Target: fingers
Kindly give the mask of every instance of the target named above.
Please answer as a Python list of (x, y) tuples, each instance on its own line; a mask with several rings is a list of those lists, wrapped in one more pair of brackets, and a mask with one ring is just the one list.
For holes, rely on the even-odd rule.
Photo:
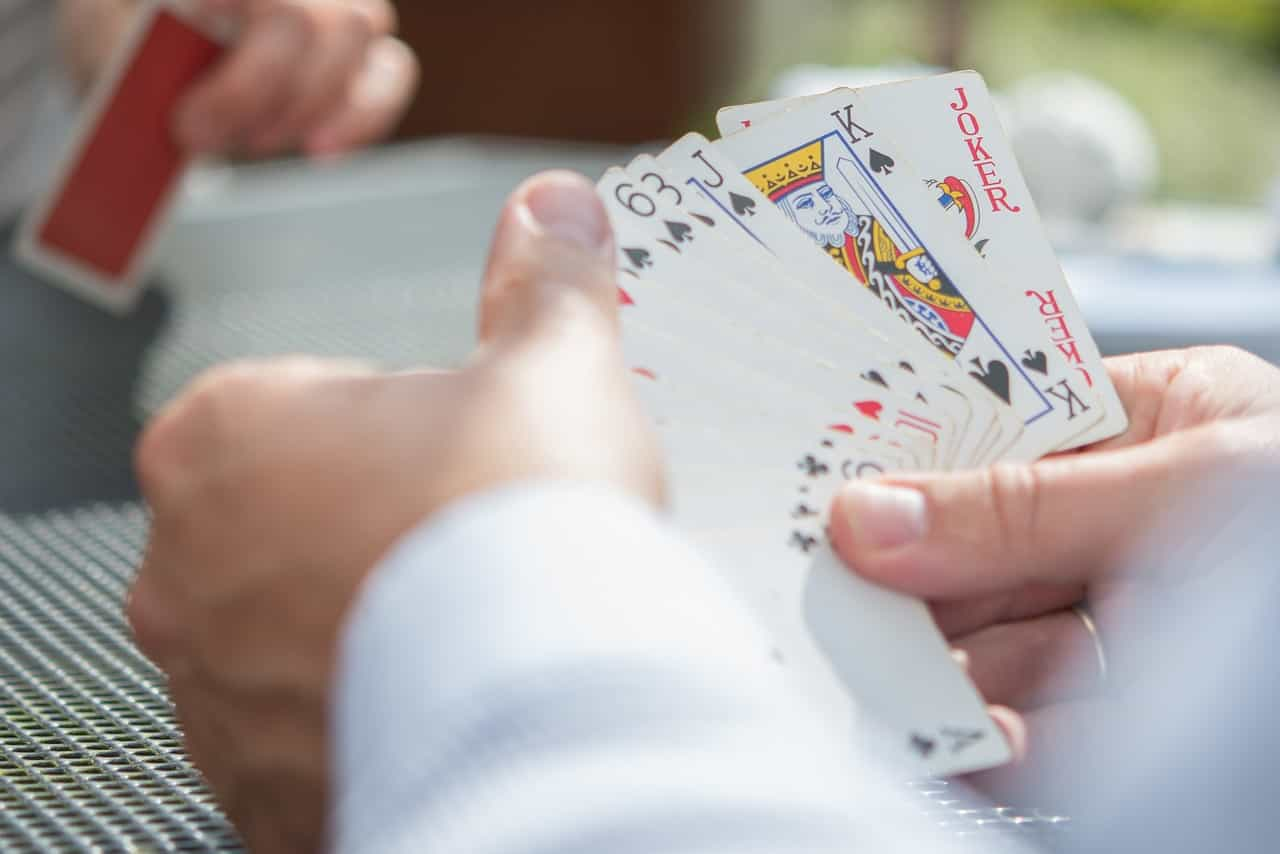
[(528, 180), (515, 191), (502, 212), (494, 238), (482, 290), (479, 323), (480, 339), (489, 348), (548, 334), (556, 337), (570, 330), (568, 318), (586, 319), (610, 341), (617, 338), (617, 295), (613, 264), (613, 238), (607, 215), (590, 181), (569, 172), (548, 172)]
[(304, 133), (303, 146), (307, 154), (317, 157), (331, 156), (344, 153), (371, 143), (390, 134), (404, 114), (418, 85), (421, 67), (411, 49), (398, 39), (384, 38), (373, 45), (366, 53), (364, 63), (331, 112)]
[(241, 37), (227, 59), (184, 99), (175, 118), (175, 133), (182, 144), (196, 154), (239, 152), (274, 155), (301, 145), (318, 153), (338, 153), (388, 134), (407, 106), (417, 82), (417, 61), (407, 47), (390, 36), (396, 24), (395, 11), (386, 0), (330, 0), (315, 3), (296, 0), (205, 0), (200, 10), (208, 16), (224, 15), (243, 22)]
[(1069, 609), (1031, 619), (989, 626), (953, 641), (954, 648), (966, 657), (968, 671), (982, 695), (990, 703), (1005, 705), (1025, 711), (1056, 703), (1093, 696), (1103, 685), (1103, 676), (1099, 671), (1092, 637), (1077, 614)]
[(1032, 584), (1062, 586), (1089, 582), (1116, 567), (1142, 532), (1153, 528), (1181, 492), (1228, 467), (1248, 450), (1250, 442), (1231, 424), (1212, 424), (1127, 448), (1052, 458), (1030, 465), (1000, 465), (983, 470), (950, 474), (892, 477), (877, 481), (853, 481), (837, 497), (832, 507), (831, 532), (836, 549), (850, 566), (871, 580), (924, 598), (945, 600), (1008, 593)]
[(241, 40), (226, 60), (184, 98), (176, 113), (176, 131), (178, 139), (188, 150), (198, 154), (224, 153), (241, 147), (280, 109), (288, 95), (292, 75), (315, 45), (308, 15), (295, 4), (281, 4), (268, 9), (250, 19)]

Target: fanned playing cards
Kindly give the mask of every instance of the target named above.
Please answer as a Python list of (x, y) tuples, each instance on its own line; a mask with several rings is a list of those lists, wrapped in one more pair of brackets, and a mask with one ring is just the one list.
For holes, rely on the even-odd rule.
[(597, 184), (617, 234), (624, 341), (635, 384), (662, 437), (669, 459), (676, 519), (712, 554), (776, 641), (774, 655), (804, 693), (857, 743), (921, 775), (955, 774), (993, 767), (1010, 759), (1010, 748), (922, 602), (867, 583), (841, 564), (828, 543), (825, 520), (831, 498), (845, 481), (900, 472), (972, 468), (1000, 461), (1024, 461), (1097, 442), (1126, 430), (1127, 418), (1050, 246), (985, 84), (975, 72), (955, 73), (786, 101), (726, 107), (719, 113), (720, 141), (691, 133), (661, 153), (609, 170)]

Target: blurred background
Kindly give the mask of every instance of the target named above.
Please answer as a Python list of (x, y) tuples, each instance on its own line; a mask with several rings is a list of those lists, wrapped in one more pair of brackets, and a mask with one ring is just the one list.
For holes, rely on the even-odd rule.
[[(301, 352), (368, 359), (389, 367), (457, 364), (472, 348), (476, 296), (490, 235), (503, 200), (522, 179), (540, 169), (568, 166), (594, 177), (693, 128), (714, 137), (718, 106), (970, 67), (985, 74), (1069, 281), (1104, 353), (1231, 342), (1280, 362), (1280, 3), (1275, 0), (904, 0), (469, 0), (399, 0), (404, 34), (424, 63), (423, 91), (391, 144), (339, 161), (210, 164), (192, 173), (162, 246), (157, 274), (134, 313), (113, 317), (41, 281), (0, 252), (0, 347), (5, 405), (0, 411), (0, 835), (4, 850), (235, 850), (234, 835), (185, 758), (160, 676), (135, 651), (118, 607), (143, 547), (147, 522), (129, 461), (140, 425), (200, 372), (224, 360)], [(65, 143), (72, 104), (69, 96), (37, 124), (35, 155), (49, 156)], [(968, 810), (975, 825), (1027, 827), (1039, 821)], [(0, 221), (0, 245), (12, 239), (13, 223)]]

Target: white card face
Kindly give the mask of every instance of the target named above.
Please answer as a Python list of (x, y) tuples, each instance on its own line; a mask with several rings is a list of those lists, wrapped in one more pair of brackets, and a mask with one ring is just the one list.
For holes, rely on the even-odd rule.
[(824, 524), (830, 499), (843, 481), (840, 447), (806, 449), (799, 478), (775, 514), (787, 536), (780, 537), (771, 517), (762, 517), (726, 531), (699, 530), (693, 538), (747, 588), (763, 623), (775, 634), (784, 664), (798, 677), (797, 684), (832, 720), (852, 720), (859, 742), (920, 775), (948, 775), (988, 768), (1009, 761), (1010, 749), (967, 676), (951, 656), (924, 603), (865, 582), (841, 563), (825, 541)]
[[(1098, 396), (1106, 414), (1098, 424), (1068, 442), (1062, 449), (1093, 443), (1122, 433), (1128, 426), (1128, 418), (1108, 376), (1100, 354), (1049, 243), (990, 94), (980, 74), (964, 71), (860, 89), (860, 113), (889, 133), (914, 164), (924, 171), (927, 183), (956, 224), (1003, 280), (1014, 285), (1014, 292), (1031, 305), (1044, 324), (1051, 343)], [(723, 109), (717, 117), (722, 134), (734, 133), (802, 102), (766, 102)]]
[[(956, 428), (949, 443), (940, 449), (939, 466), (974, 465), (980, 458), (977, 451), (993, 438), (990, 433), (997, 426), (990, 408), (979, 409), (977, 419), (969, 398), (936, 377), (923, 378), (909, 372), (894, 361), (895, 347), (852, 316), (842, 312), (835, 315), (823, 310), (822, 299), (791, 276), (773, 255), (725, 219), (696, 190), (681, 190), (679, 180), (666, 172), (653, 157), (643, 156), (635, 158), (625, 172), (640, 186), (651, 192), (658, 215), (668, 222), (685, 223), (693, 230), (682, 232), (685, 252), (703, 259), (716, 273), (700, 288), (695, 281), (684, 293), (703, 297), (702, 305), (720, 317), (723, 305), (733, 305), (733, 320), (748, 328), (762, 331), (785, 344), (795, 342), (798, 351), (811, 353), (944, 414)], [(735, 292), (725, 291), (725, 274), (739, 286)], [(638, 216), (631, 206), (620, 217)], [(659, 237), (673, 239), (673, 234), (659, 232)]]
[(1014, 456), (1035, 458), (1058, 448), (1096, 424), (1105, 415), (1101, 403), (1049, 342), (1042, 324), (1025, 303), (1007, 299), (1011, 287), (998, 280), (954, 226), (894, 139), (864, 116), (858, 92), (839, 89), (719, 142), (719, 149), (812, 240), (863, 283), (894, 316), (912, 328), (1013, 408), (1026, 425)]
[[(645, 278), (636, 278), (623, 285), (630, 298), (622, 311), (627, 330), (633, 317), (674, 338), (700, 342), (706, 358), (726, 358), (733, 366), (751, 368), (763, 380), (773, 377), (780, 394), (758, 397), (756, 405), (774, 407), (785, 418), (787, 396), (809, 395), (831, 406), (847, 400), (850, 411), (878, 421), (905, 437), (914, 435), (935, 445), (935, 457), (948, 449), (956, 428), (943, 413), (896, 394), (850, 370), (840, 370), (840, 363), (785, 345), (762, 330), (739, 325), (716, 309), (726, 302), (706, 289), (728, 281), (694, 256), (695, 251), (705, 257), (716, 248), (705, 233), (695, 236), (695, 225), (655, 205), (656, 216), (642, 217), (616, 202), (617, 190), (643, 211), (651, 210), (650, 204), (640, 205), (631, 188), (630, 176), (620, 170), (611, 170), (600, 183), (600, 189), (613, 218), (623, 264), (636, 254), (636, 231), (654, 228), (656, 234), (672, 237), (650, 246)], [(744, 294), (744, 289), (734, 281), (730, 294)], [(701, 311), (696, 309), (698, 297), (704, 297)]]
[[(688, 250), (708, 237), (683, 220), (674, 232), (659, 218), (630, 215), (630, 207), (651, 208), (631, 195), (633, 177), (614, 169), (600, 182), (601, 195), (614, 220), (623, 264), (639, 239), (649, 256), (644, 275), (623, 278), (629, 299), (622, 309), (627, 362), (648, 372), (635, 381), (670, 456), (675, 506), (684, 526), (712, 548), (733, 583), (777, 639), (779, 653), (800, 686), (838, 721), (855, 717), (850, 697), (857, 697), (859, 741), (885, 750), (917, 774), (958, 773), (1005, 762), (1009, 751), (971, 683), (952, 660), (945, 642), (923, 604), (865, 583), (843, 568), (838, 575), (814, 557), (826, 550), (823, 519), (834, 491), (847, 477), (881, 473), (896, 464), (888, 458), (934, 444), (910, 439), (917, 432), (879, 417), (894, 403), (882, 388), (720, 320), (715, 313), (677, 299), (717, 276)], [(860, 382), (875, 408), (864, 411), (837, 402)], [(858, 629), (836, 624), (828, 608), (833, 605)], [(883, 655), (884, 638), (893, 638), (893, 655)], [(671, 247), (652, 242), (654, 234), (668, 237)], [(867, 636), (880, 639), (872, 646), (861, 645)], [(811, 600), (815, 589), (828, 604)]]
[(782, 214), (704, 137), (690, 133), (663, 152), (657, 160), (683, 185), (709, 200), (720, 214), (721, 224), (732, 224), (746, 236), (773, 254), (812, 295), (806, 302), (820, 307), (817, 314), (864, 324), (886, 343), (893, 361), (923, 379), (948, 384), (968, 399), (979, 425), (987, 440), (979, 444), (977, 433), (973, 434), (975, 445), (968, 453), (984, 463), (998, 457), (1008, 458), (1007, 449), (1015, 445), (1024, 429), (1014, 412), (986, 388), (941, 355), (890, 314), (884, 312), (877, 298), (820, 250)]

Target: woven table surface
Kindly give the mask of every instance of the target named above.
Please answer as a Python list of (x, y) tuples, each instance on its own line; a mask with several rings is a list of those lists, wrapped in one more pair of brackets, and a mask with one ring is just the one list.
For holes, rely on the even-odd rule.
[[(142, 421), (203, 369), (230, 358), (300, 352), (371, 359), (389, 366), (457, 363), (471, 348), (476, 290), (492, 226), (503, 197), (523, 176), (550, 166), (570, 166), (592, 174), (626, 158), (626, 152), (488, 143), (442, 143), (391, 151), (320, 173), (291, 164), (205, 178), (166, 241), (161, 275), (135, 312), (124, 319), (109, 316), (39, 282), (0, 256), (0, 344), (6, 391), (0, 421), (0, 850), (237, 850), (240, 842), (181, 750), (181, 738), (158, 671), (133, 647), (120, 611), (145, 543), (147, 522), (130, 470), (130, 450)], [(929, 817), (959, 834), (985, 836), (984, 851), (1005, 838), (1053, 843), (1071, 824), (1059, 816), (973, 804), (945, 782), (916, 786)]]

